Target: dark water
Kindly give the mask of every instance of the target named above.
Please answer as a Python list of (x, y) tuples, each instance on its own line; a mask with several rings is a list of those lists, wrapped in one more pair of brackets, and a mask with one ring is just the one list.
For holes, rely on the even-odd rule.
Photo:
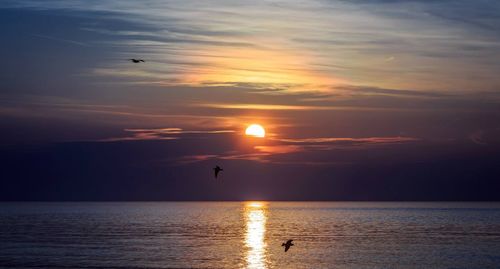
[[(185, 203), (0, 203), (0, 268), (7, 268), (500, 268), (500, 203), (313, 203), (294, 202), (246, 203), (232, 202), (208, 203), (189, 202)], [(295, 239), (295, 245), (286, 254), (282, 251), (281, 242), (289, 238)]]

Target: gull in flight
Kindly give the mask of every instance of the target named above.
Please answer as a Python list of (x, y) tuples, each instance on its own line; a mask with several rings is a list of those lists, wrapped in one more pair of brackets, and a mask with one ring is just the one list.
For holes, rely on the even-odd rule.
[(133, 62), (134, 63), (146, 62), (145, 61), (141, 59), (137, 59), (131, 58), (133, 59), (127, 59)]
[(287, 252), (291, 246), (293, 246), (295, 245), (291, 242), (294, 241), (290, 239), (290, 241), (289, 239), (286, 243), (282, 243), (281, 247), (282, 246), (286, 247), (285, 248), (285, 250), (283, 251)]
[(213, 168), (215, 177), (216, 179), (220, 171), (223, 171), (223, 169), (217, 165), (215, 165), (217, 166)]

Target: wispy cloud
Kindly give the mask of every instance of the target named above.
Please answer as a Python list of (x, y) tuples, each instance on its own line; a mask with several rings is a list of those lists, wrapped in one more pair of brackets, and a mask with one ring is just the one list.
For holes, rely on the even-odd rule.
[(446, 97), (454, 97), (454, 95), (461, 93), (448, 93), (441, 91), (431, 91), (433, 92), (419, 90), (403, 89), (388, 89), (373, 87), (360, 86), (348, 85), (341, 86), (335, 87), (335, 91), (342, 91), (354, 95), (366, 94), (373, 95), (403, 96), (410, 97), (425, 97), (430, 98), (435, 97), (433, 98)]
[(236, 131), (232, 130), (205, 130), (201, 131), (191, 130), (184, 130), (181, 128), (160, 128), (158, 129), (125, 129), (126, 132), (139, 133), (152, 133), (160, 135), (182, 134), (209, 134), (228, 133), (233, 133)]
[(268, 153), (273, 154), (285, 154), (303, 151), (303, 147), (294, 145), (272, 145), (268, 146), (256, 146), (253, 148), (260, 152)]
[(311, 144), (334, 143), (355, 143), (364, 144), (393, 143), (397, 143), (417, 141), (421, 139), (410, 137), (402, 137), (398, 136), (396, 137), (378, 137), (356, 138), (344, 138), (334, 137), (312, 138), (304, 138), (288, 139), (290, 138), (276, 139), (277, 140), (283, 142), (297, 144)]
[[(395, 109), (398, 110), (407, 110), (407, 108), (376, 107), (360, 106), (350, 106), (342, 104), (338, 105), (334, 103), (327, 105), (318, 105), (314, 106), (302, 105), (295, 105), (273, 104), (222, 104), (197, 104), (192, 106), (211, 108), (218, 109), (225, 109), (248, 110), (279, 110), (302, 111), (311, 111), (334, 110), (340, 110), (363, 111), (383, 111), (385, 110), (390, 111)], [(325, 100), (322, 96), (321, 100)]]
[(190, 154), (169, 161), (180, 164), (188, 164), (216, 159), (225, 160), (242, 160), (266, 163), (317, 165), (338, 164), (346, 164), (351, 162), (338, 160), (332, 161), (327, 158), (310, 158), (303, 153), (314, 154), (318, 152), (334, 151), (367, 150), (377, 148), (394, 146), (407, 143), (417, 142), (421, 139), (410, 137), (378, 137), (356, 138), (344, 138), (331, 137), (327, 138), (303, 138), (299, 139), (277, 138), (268, 138), (261, 140), (256, 140), (249, 143), (257, 143), (253, 146), (235, 145), (227, 145), (233, 150), (224, 150), (214, 149), (210, 152), (205, 152), (197, 154)]
[[(206, 82), (219, 84), (230, 83), (308, 84), (300, 90), (319, 90), (325, 85), (344, 83), (359, 85), (371, 85), (382, 88), (428, 90), (451, 90), (461, 87), (473, 90), (493, 89), (500, 84), (497, 74), (500, 67), (491, 56), (500, 53), (500, 35), (495, 27), (500, 21), (498, 14), (500, 5), (493, 1), (433, 1), (313, 1), (309, 2), (289, 1), (285, 4), (278, 1), (242, 2), (212, 1), (208, 3), (149, 0), (148, 4), (113, 0), (95, 2), (81, 1), (6, 1), (5, 7), (44, 10), (67, 10), (98, 18), (105, 12), (108, 19), (126, 23), (121, 27), (103, 22), (90, 26), (81, 26), (83, 30), (98, 33), (106, 37), (93, 43), (115, 48), (117, 55), (143, 55), (151, 64), (141, 66), (140, 73), (135, 68), (115, 60), (95, 68), (96, 74), (125, 77), (132, 82), (138, 78), (159, 81), (171, 79), (192, 85), (200, 85)], [(64, 42), (81, 43), (63, 38), (57, 39)], [(289, 24), (289, 17), (294, 17), (295, 24)]]
[(98, 140), (104, 142), (128, 141), (147, 140), (171, 140), (180, 139), (183, 137), (180, 135), (191, 134), (215, 134), (234, 133), (234, 130), (184, 130), (181, 128), (177, 128), (168, 128), (146, 129), (124, 129), (125, 132), (131, 133), (131, 136), (119, 137), (109, 138)]
[[(468, 138), (474, 130), (492, 128), (498, 121), (500, 65), (494, 56), (500, 53), (500, 35), (495, 27), (500, 21), (498, 14), (500, 4), (493, 1), (382, 1), (272, 1), (244, 2), (217, 0), (208, 2), (148, 0), (144, 3), (126, 0), (82, 1), (58, 1), (5, 0), (0, 11), (11, 14), (2, 25), (10, 35), (7, 47), (13, 49), (15, 64), (3, 67), (2, 88), (18, 96), (23, 92), (41, 94), (24, 100), (2, 99), (0, 110), (4, 121), (10, 121), (13, 130), (24, 124), (42, 132), (51, 132), (71, 140), (108, 138), (128, 140), (176, 139), (191, 135), (216, 136), (218, 131), (241, 130), (248, 123), (262, 123), (273, 135), (289, 141), (276, 141), (240, 154), (260, 153), (259, 158), (268, 158), (266, 154), (300, 150), (315, 151), (372, 145), (389, 145), (412, 142), (399, 138), (380, 140), (371, 137), (396, 135), (418, 137)], [(94, 133), (60, 132), (70, 122)], [(22, 24), (24, 33), (18, 36), (16, 14), (27, 15)], [(145, 58), (146, 64), (133, 64), (126, 60), (133, 57)], [(41, 118), (59, 128), (39, 127)], [(63, 96), (73, 100), (43, 99), (47, 95)], [(175, 126), (183, 130), (157, 129), (163, 126)], [(29, 46), (29, 42), (41, 41), (41, 46)], [(51, 60), (53, 55), (57, 55), (57, 63)], [(35, 39), (30, 33), (39, 33)], [(305, 137), (300, 141), (293, 137)]]
[(291, 105), (267, 104), (198, 104), (193, 106), (212, 108), (225, 109), (234, 109), (257, 110), (330, 110), (336, 108), (330, 107), (309, 106)]
[(101, 139), (97, 140), (97, 142), (110, 142), (129, 141), (134, 141), (155, 140), (174, 140), (179, 139), (179, 137), (167, 136), (162, 136), (152, 133), (136, 133), (131, 136), (125, 137), (117, 137)]

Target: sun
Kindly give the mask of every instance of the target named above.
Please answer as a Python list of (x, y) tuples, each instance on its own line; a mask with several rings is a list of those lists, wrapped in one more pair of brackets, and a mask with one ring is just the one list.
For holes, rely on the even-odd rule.
[(251, 124), (246, 128), (245, 133), (246, 135), (256, 137), (265, 137), (265, 130), (261, 125), (257, 124)]

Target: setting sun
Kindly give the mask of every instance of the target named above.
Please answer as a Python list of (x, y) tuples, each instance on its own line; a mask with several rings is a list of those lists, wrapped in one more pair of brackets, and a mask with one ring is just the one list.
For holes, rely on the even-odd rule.
[(245, 134), (249, 136), (260, 137), (265, 137), (265, 129), (260, 125), (256, 124), (252, 124), (246, 128)]

